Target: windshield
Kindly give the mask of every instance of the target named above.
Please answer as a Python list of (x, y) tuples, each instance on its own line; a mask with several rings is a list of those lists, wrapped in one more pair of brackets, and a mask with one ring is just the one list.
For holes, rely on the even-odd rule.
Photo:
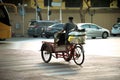
[[(2, 5), (0, 5), (0, 23), (1, 22), (5, 24), (10, 26), (10, 22), (8, 13), (6, 7)], [(0, 4), (2, 3), (0, 0)]]
[(113, 25), (115, 26), (113, 27), (117, 28), (120, 27), (120, 24)]

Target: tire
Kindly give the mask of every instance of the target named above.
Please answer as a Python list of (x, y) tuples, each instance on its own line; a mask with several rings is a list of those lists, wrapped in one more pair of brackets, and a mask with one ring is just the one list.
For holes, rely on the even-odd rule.
[(76, 64), (78, 65), (82, 65), (84, 61), (85, 57), (83, 47), (82, 45), (78, 46), (79, 45), (75, 46), (74, 51), (73, 59)]
[(51, 36), (47, 34), (45, 36), (46, 38), (50, 38)]
[(92, 37), (92, 39), (96, 39), (96, 37)]
[(106, 39), (108, 37), (108, 33), (107, 32), (103, 32), (102, 37), (104, 39)]
[(48, 46), (42, 46), (44, 47), (41, 51), (41, 55), (43, 60), (45, 63), (49, 63), (52, 57), (51, 48)]
[(40, 37), (43, 37), (45, 35), (41, 34), (40, 33)]
[(33, 35), (33, 38), (37, 38), (39, 36)]
[(5, 41), (7, 39), (0, 39), (0, 41)]
[(112, 34), (113, 36), (117, 36), (117, 34)]

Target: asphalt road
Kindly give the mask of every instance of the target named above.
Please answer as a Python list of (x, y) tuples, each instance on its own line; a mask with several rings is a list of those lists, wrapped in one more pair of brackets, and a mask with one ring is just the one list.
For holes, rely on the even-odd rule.
[(53, 39), (49, 39), (33, 38), (15, 38), (9, 39), (6, 41), (1, 41), (0, 44), (0, 80), (81, 80), (119, 80), (120, 78), (120, 37), (111, 37), (107, 39), (99, 39), (101, 38), (93, 39), (88, 39), (86, 40), (86, 44), (84, 45), (85, 53), (85, 61), (82, 66), (77, 66), (73, 61), (67, 62), (66, 62), (62, 59), (58, 59), (52, 58), (51, 62), (47, 64), (46, 64), (42, 61), (41, 56), (39, 51), (42, 44), (41, 40), (42, 41), (53, 41)]

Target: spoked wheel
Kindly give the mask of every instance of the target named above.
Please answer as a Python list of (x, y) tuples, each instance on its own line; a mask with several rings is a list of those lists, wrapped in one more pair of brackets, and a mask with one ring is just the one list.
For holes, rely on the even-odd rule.
[(81, 65), (84, 61), (84, 56), (85, 58), (84, 53), (84, 51), (82, 45), (78, 46), (79, 45), (75, 46), (74, 51), (73, 59), (74, 61), (77, 65)]
[(50, 48), (46, 46), (42, 51), (41, 49), (41, 54), (42, 58), (45, 63), (49, 63), (52, 57), (51, 48)]

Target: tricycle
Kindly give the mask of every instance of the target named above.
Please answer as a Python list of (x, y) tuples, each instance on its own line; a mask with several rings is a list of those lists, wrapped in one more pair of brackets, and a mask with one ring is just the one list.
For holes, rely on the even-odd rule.
[(85, 44), (85, 38), (86, 40), (85, 34), (86, 36), (85, 31), (86, 30), (81, 30), (77, 31), (73, 31), (69, 33), (69, 36), (67, 44), (65, 38), (65, 33), (59, 33), (55, 34), (54, 39), (54, 41), (52, 42), (42, 41), (41, 54), (42, 58), (45, 63), (49, 63), (52, 57), (52, 56), (56, 58), (56, 59), (61, 58), (62, 58), (66, 61), (69, 62), (70, 60), (74, 60), (74, 62), (78, 65), (84, 64), (83, 63), (85, 58), (83, 44)]

